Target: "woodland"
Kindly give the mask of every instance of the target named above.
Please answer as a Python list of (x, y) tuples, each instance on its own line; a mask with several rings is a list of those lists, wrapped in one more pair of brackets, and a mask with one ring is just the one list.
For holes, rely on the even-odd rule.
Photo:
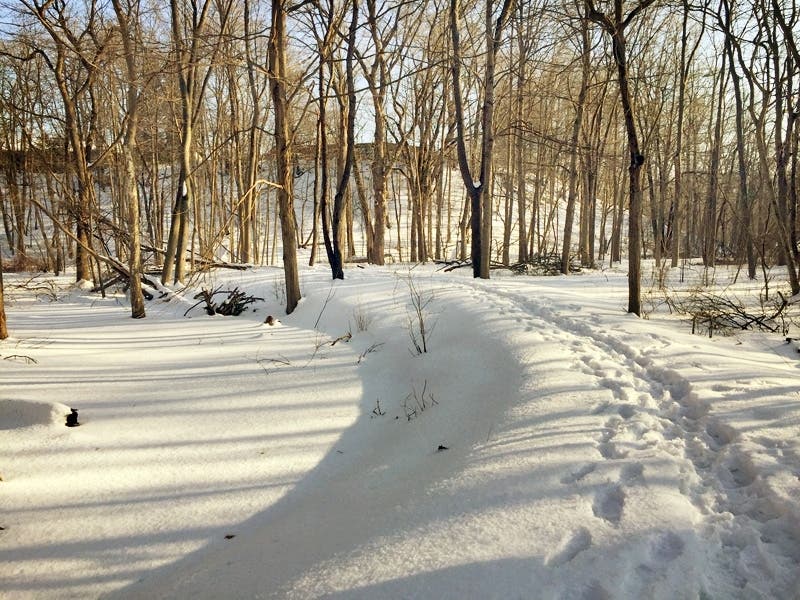
[(800, 303), (798, 217), (800, 119), (800, 8), (794, 0), (125, 0), (0, 0), (0, 596), (10, 600), (82, 598), (471, 599), (796, 599), (800, 585)]
[[(307, 249), (309, 263), (327, 259), (333, 279), (342, 278), (349, 262), (440, 261), (472, 266), (474, 277), (489, 278), (492, 267), (551, 261), (565, 275), (576, 265), (628, 262), (628, 313), (641, 314), (641, 259), (652, 258), (664, 273), (697, 256), (705, 266), (738, 265), (742, 278), (755, 279), (775, 265), (785, 268), (792, 295), (798, 293), (798, 154), (800, 103), (799, 8), (781, 0), (511, 0), (464, 3), (459, 0), (243, 0), (3, 0), (0, 15), (0, 199), (5, 237), (3, 270), (69, 272), (102, 292), (111, 282), (127, 282), (133, 318), (145, 317), (144, 298), (160, 285), (186, 281), (193, 274), (219, 266), (282, 265), (288, 314), (299, 302), (298, 249)], [(8, 335), (0, 290), (0, 338)]]

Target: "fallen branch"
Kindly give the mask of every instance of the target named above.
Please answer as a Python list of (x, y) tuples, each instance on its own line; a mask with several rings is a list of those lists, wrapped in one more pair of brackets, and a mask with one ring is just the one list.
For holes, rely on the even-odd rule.
[(463, 267), (467, 267), (472, 265), (472, 260), (454, 260), (452, 261), (433, 261), (437, 264), (442, 266), (439, 270), (445, 272), (449, 272)]
[(19, 355), (15, 354), (4, 357), (3, 356), (3, 360), (8, 360), (21, 361), (27, 364), (38, 364), (37, 360), (29, 356), (25, 355)]
[(330, 344), (331, 347), (335, 346), (340, 341), (348, 342), (352, 339), (352, 334), (349, 332), (345, 334), (336, 338), (336, 339), (332, 340)]
[(762, 308), (760, 312), (749, 309), (737, 299), (705, 292), (698, 292), (681, 301), (672, 301), (671, 305), (677, 313), (691, 317), (693, 335), (699, 329), (703, 328), (707, 329), (709, 337), (713, 337), (714, 331), (724, 332), (754, 329), (775, 333), (783, 328), (782, 315), (789, 304), (785, 297), (779, 293), (780, 301), (776, 303), (773, 311), (768, 313)]

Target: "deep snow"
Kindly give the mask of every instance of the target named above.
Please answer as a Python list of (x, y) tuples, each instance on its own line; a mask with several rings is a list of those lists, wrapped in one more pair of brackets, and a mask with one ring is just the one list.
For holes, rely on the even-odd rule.
[[(626, 275), (610, 271), (555, 278), (496, 276), (490, 281), (474, 281), (465, 270), (447, 273), (398, 265), (392, 268), (349, 268), (344, 282), (330, 282), (327, 266), (303, 270), (303, 300), (294, 315), (281, 316), (279, 270), (213, 273), (214, 283), (237, 286), (267, 300), (242, 317), (208, 317), (198, 308), (182, 316), (194, 302), (189, 291), (151, 301), (145, 321), (130, 320), (124, 297), (97, 298), (79, 290), (66, 291), (57, 303), (14, 288), (15, 279), (6, 277), (11, 338), (0, 344), (0, 505), (0, 594), (5, 598), (315, 598), (800, 598), (800, 355), (779, 336), (747, 332), (733, 337), (692, 336), (688, 323), (657, 311), (644, 320), (624, 314)], [(413, 353), (409, 275), (427, 302), (428, 354)], [(63, 427), (66, 407), (79, 408), (81, 427)], [(269, 313), (282, 321), (274, 327), (262, 323)]]

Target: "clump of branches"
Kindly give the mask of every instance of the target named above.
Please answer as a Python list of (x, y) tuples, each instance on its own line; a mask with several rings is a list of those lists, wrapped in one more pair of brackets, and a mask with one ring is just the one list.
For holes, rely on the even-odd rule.
[(357, 332), (364, 332), (368, 331), (373, 321), (373, 315), (366, 311), (360, 303), (353, 309), (353, 316), (355, 325)]
[(3, 261), (3, 271), (9, 273), (41, 273), (46, 272), (50, 269), (46, 258), (17, 253), (9, 259)]
[(27, 292), (32, 292), (36, 295), (37, 299), (45, 298), (52, 302), (58, 301), (59, 297), (59, 290), (55, 281), (48, 278), (44, 278), (37, 274), (21, 282), (14, 284), (9, 288), (23, 290)]
[(756, 330), (774, 333), (779, 331), (785, 335), (788, 330), (786, 310), (789, 303), (782, 294), (778, 293), (778, 298), (770, 303), (763, 303), (758, 307), (748, 307), (740, 299), (702, 291), (695, 291), (683, 299), (668, 298), (668, 303), (676, 313), (690, 317), (692, 325), (692, 334), (707, 330), (709, 337), (713, 337), (714, 332), (725, 334), (743, 330)]
[[(536, 254), (530, 257), (525, 261), (515, 263), (504, 267), (519, 275), (535, 275), (556, 276), (561, 274), (562, 259), (561, 255), (555, 252)], [(569, 263), (569, 272), (576, 273), (581, 271), (581, 265), (577, 256), (570, 256)]]
[(401, 404), (406, 417), (409, 422), (417, 417), (427, 409), (438, 404), (432, 393), (427, 391), (427, 380), (425, 380), (421, 392), (418, 393), (416, 387), (412, 385), (412, 391), (404, 399)]
[[(212, 290), (204, 289), (193, 297), (199, 301), (187, 310), (184, 314), (184, 317), (192, 310), (198, 306), (205, 304), (204, 309), (210, 317), (217, 314), (225, 316), (238, 316), (245, 310), (247, 306), (263, 299), (255, 296), (249, 295), (235, 287), (233, 290), (224, 290), (217, 288)], [(225, 295), (224, 299), (220, 302), (216, 301), (214, 297)]]
[[(553, 276), (561, 274), (561, 255), (555, 252), (551, 252), (533, 255), (524, 261), (508, 264), (494, 262), (490, 263), (490, 269), (495, 270), (505, 269), (519, 275), (542, 275)], [(439, 270), (446, 272), (473, 265), (471, 260), (454, 260), (452, 261), (437, 261), (441, 266)], [(580, 262), (577, 256), (570, 256), (569, 269), (570, 273), (576, 273), (582, 270)]]

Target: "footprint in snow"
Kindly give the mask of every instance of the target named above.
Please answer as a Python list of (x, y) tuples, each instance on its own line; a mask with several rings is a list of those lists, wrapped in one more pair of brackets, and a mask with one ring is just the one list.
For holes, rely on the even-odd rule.
[(574, 589), (568, 590), (567, 593), (561, 596), (562, 600), (610, 600), (614, 597), (596, 580), (583, 585), (580, 589), (576, 590)]
[(598, 378), (601, 386), (611, 391), (618, 400), (623, 401), (629, 401), (629, 392), (630, 386), (623, 382), (617, 379), (606, 377), (601, 375), (595, 374)]
[(619, 484), (611, 484), (602, 488), (596, 493), (592, 507), (593, 513), (596, 517), (601, 518), (615, 525), (620, 522), (625, 504), (626, 496), (625, 492)]
[(659, 533), (654, 535), (650, 542), (650, 555), (655, 562), (660, 563), (669, 562), (673, 561), (683, 554), (685, 543), (683, 539), (674, 532), (669, 531)]
[(617, 460), (627, 458), (630, 452), (626, 450), (621, 450), (617, 444), (609, 441), (598, 444), (597, 449), (600, 454), (604, 459), (611, 460)]
[(597, 449), (603, 458), (611, 460), (626, 458), (630, 452), (619, 449), (619, 445), (612, 441), (616, 436), (619, 431), (620, 425), (620, 418), (616, 416), (608, 420), (605, 424), (605, 428), (602, 434), (600, 441), (597, 445)]
[(624, 466), (620, 473), (621, 477), (621, 480), (627, 483), (642, 482), (644, 481), (644, 466), (640, 463), (632, 463)]
[(587, 463), (561, 478), (561, 483), (565, 485), (575, 483), (580, 481), (588, 475), (596, 470), (596, 463)]
[(709, 421), (706, 425), (706, 432), (710, 439), (709, 447), (714, 450), (718, 450), (734, 441), (737, 436), (736, 432), (730, 427), (716, 421)]
[(720, 479), (729, 489), (734, 488), (742, 488), (751, 485), (755, 480), (755, 476), (752, 466), (743, 461), (741, 457), (734, 456), (724, 462), (724, 466), (720, 473)]
[(556, 567), (572, 561), (579, 553), (589, 548), (592, 544), (592, 535), (586, 527), (581, 527), (576, 530), (571, 532), (562, 539), (555, 552), (546, 559), (545, 564), (548, 566)]

